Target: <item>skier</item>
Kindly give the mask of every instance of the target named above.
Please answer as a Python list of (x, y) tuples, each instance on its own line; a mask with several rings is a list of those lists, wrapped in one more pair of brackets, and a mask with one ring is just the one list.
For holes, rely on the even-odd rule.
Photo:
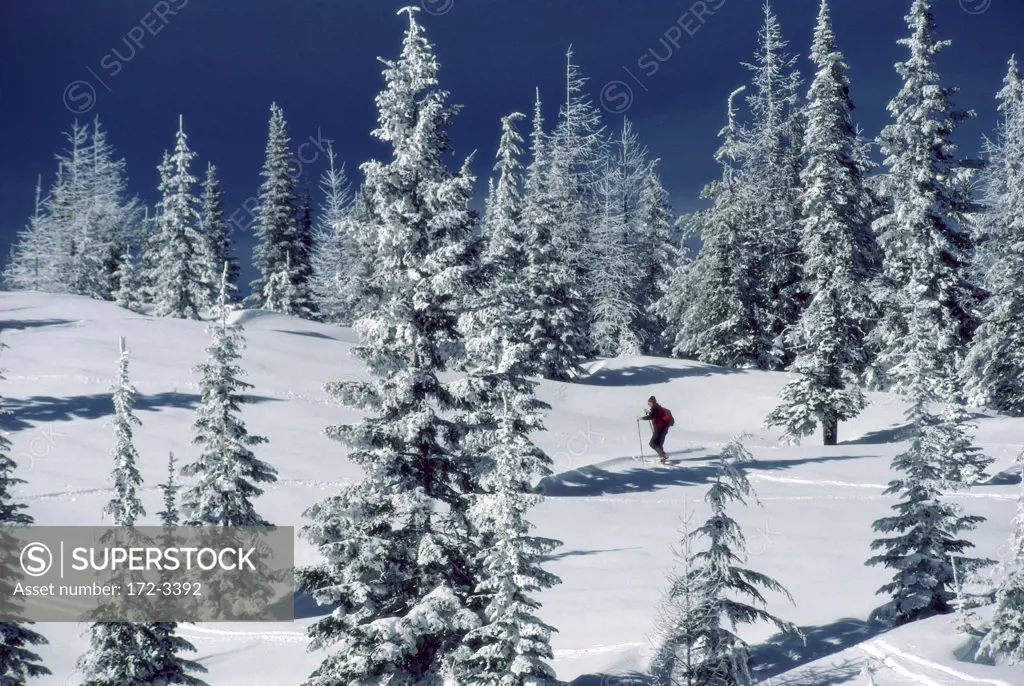
[(647, 414), (639, 419), (652, 421), (652, 426), (653, 434), (649, 444), (652, 449), (656, 451), (662, 463), (666, 461), (667, 455), (664, 449), (664, 441), (669, 427), (674, 426), (674, 419), (670, 411), (657, 403), (655, 396), (651, 396), (648, 401), (648, 405), (649, 409)]

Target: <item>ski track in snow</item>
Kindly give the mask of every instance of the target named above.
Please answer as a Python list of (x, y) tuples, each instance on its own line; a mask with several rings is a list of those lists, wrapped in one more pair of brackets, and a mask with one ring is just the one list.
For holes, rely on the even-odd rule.
[[(351, 481), (327, 481), (312, 479), (280, 479), (274, 483), (261, 485), (264, 490), (274, 490), (279, 487), (286, 486), (296, 486), (321, 489), (338, 488), (350, 485)], [(102, 494), (109, 494), (114, 492), (113, 488), (106, 487), (104, 488), (76, 489), (37, 494), (30, 494), (22, 496), (25, 500), (40, 500), (73, 498), (79, 496)], [(143, 491), (158, 491), (162, 487), (157, 486), (143, 486), (136, 490)]]
[(886, 650), (891, 654), (925, 667), (942, 672), (963, 681), (974, 683), (988, 684), (992, 686), (1011, 686), (1009, 683), (998, 679), (975, 677), (955, 669), (920, 657), (899, 649), (895, 647), (883, 640), (880, 639), (873, 642), (878, 646)]
[[(860, 650), (881, 661), (883, 665), (902, 677), (923, 686), (947, 686), (960, 683), (985, 684), (992, 686), (1013, 686), (1007, 682), (997, 679), (975, 677), (950, 667), (931, 661), (895, 647), (883, 640), (877, 639), (858, 646)], [(905, 663), (910, 663), (916, 667), (940, 673), (944, 676), (940, 682), (931, 676), (912, 670)], [(950, 676), (957, 681), (950, 681)]]
[[(304, 643), (308, 640), (305, 632), (287, 631), (240, 631), (208, 628), (198, 625), (179, 625), (179, 632), (191, 640), (199, 642), (216, 643), (253, 640), (274, 643)], [(619, 644), (608, 645), (600, 644), (592, 647), (580, 649), (562, 649), (553, 651), (555, 659), (571, 659), (605, 653), (612, 653), (647, 646), (642, 642), (630, 642)]]
[(749, 478), (777, 483), (822, 486), (838, 486), (852, 488), (862, 488), (878, 490), (884, 490), (888, 486), (884, 484), (860, 483), (831, 480), (813, 480), (794, 477), (784, 477), (757, 471), (751, 471)]

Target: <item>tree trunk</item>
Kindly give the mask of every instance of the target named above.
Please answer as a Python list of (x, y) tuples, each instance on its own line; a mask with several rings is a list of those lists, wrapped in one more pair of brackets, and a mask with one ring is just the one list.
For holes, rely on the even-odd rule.
[(823, 445), (830, 446), (836, 445), (837, 441), (837, 436), (838, 422), (836, 418), (832, 417), (825, 417), (822, 422), (823, 436)]

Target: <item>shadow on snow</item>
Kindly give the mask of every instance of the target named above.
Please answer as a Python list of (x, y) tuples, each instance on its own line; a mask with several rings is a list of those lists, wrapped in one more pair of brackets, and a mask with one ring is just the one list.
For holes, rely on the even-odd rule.
[[(762, 644), (750, 646), (750, 666), (755, 685), (769, 686), (776, 678), (802, 666), (837, 653), (874, 638), (888, 630), (885, 626), (851, 618), (844, 618), (827, 625), (801, 627), (806, 643), (798, 637), (778, 633)], [(860, 673), (860, 665), (851, 660), (841, 664), (805, 669), (799, 675), (787, 676), (780, 684), (787, 686), (836, 686), (855, 680)], [(648, 686), (653, 683), (646, 674), (636, 671), (616, 671), (612, 672), (583, 675), (570, 682), (570, 686)]]
[(705, 365), (681, 368), (668, 367), (656, 365), (644, 365), (613, 369), (601, 369), (579, 379), (575, 383), (582, 385), (590, 385), (616, 387), (625, 386), (641, 386), (659, 384), (678, 378), (741, 373), (745, 370)]
[[(4, 403), (8, 413), (2, 422), (7, 430), (22, 430), (41, 423), (79, 419), (97, 419), (114, 414), (111, 392), (96, 394), (65, 397), (47, 396), (33, 396), (25, 398), (5, 398)], [(201, 395), (171, 391), (147, 395), (141, 394), (136, 395), (134, 409), (143, 412), (157, 412), (167, 408), (184, 409), (194, 409), (200, 403)], [(248, 402), (255, 403), (280, 400), (263, 396), (246, 396)]]
[[(672, 486), (687, 486), (708, 483), (716, 476), (717, 468), (712, 464), (698, 464), (688, 467), (674, 460), (668, 468), (658, 465), (639, 467), (620, 472), (607, 470), (597, 466), (590, 465), (556, 475), (548, 476), (540, 481), (536, 490), (547, 497), (591, 497), (609, 494), (625, 494), (657, 491)], [(749, 469), (766, 470), (782, 470), (805, 464), (868, 458), (864, 455), (832, 455), (807, 458), (771, 460), (754, 460), (747, 465)]]
[(33, 328), (41, 328), (49, 326), (64, 326), (74, 324), (75, 320), (59, 319), (39, 319), (37, 320), (0, 320), (0, 334), (8, 329), (19, 330), (23, 330)]

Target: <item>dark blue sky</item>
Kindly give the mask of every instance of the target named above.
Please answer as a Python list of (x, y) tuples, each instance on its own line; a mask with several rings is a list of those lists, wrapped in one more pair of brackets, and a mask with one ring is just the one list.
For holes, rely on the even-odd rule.
[[(53, 157), (77, 112), (82, 119), (99, 115), (119, 153), (127, 159), (131, 190), (151, 204), (155, 201), (156, 165), (164, 149), (171, 147), (180, 112), (202, 167), (210, 160), (220, 168), (230, 214), (256, 192), (271, 101), (283, 106), (294, 144), (329, 139), (357, 181), (357, 164), (385, 151), (368, 133), (376, 123), (373, 97), (382, 84), (377, 56), (396, 56), (405, 20), (394, 13), (404, 2), (389, 0), (6, 0), (0, 3), (0, 244), (2, 253), (31, 212), (34, 178), (53, 179)], [(422, 20), (442, 62), (441, 83), (463, 107), (452, 132), (458, 161), (475, 149), (483, 189), (496, 146), (500, 116), (514, 110), (530, 112), (535, 86), (541, 90), (549, 123), (553, 121), (563, 92), (564, 51), (571, 42), (596, 100), (605, 92), (609, 125), (619, 125), (623, 108), (654, 155), (661, 158), (663, 176), (677, 210), (693, 209), (701, 186), (719, 173), (712, 159), (728, 93), (747, 80), (741, 61), (751, 59), (762, 14), (759, 0), (423, 0)], [(995, 122), (994, 98), (1011, 52), (1023, 53), (1024, 3), (1020, 0), (935, 0), (939, 34), (954, 41), (940, 64), (946, 83), (963, 87), (957, 103), (977, 110), (980, 118), (963, 128), (959, 141), (972, 154)], [(907, 32), (902, 18), (911, 0), (831, 0), (837, 35), (849, 63), (859, 123), (873, 136), (887, 120), (885, 105), (900, 86), (892, 64), (906, 53), (895, 41)], [(818, 0), (775, 0), (784, 32), (807, 75), (807, 54)], [(323, 156), (312, 143), (302, 151), (313, 183), (323, 169)]]

